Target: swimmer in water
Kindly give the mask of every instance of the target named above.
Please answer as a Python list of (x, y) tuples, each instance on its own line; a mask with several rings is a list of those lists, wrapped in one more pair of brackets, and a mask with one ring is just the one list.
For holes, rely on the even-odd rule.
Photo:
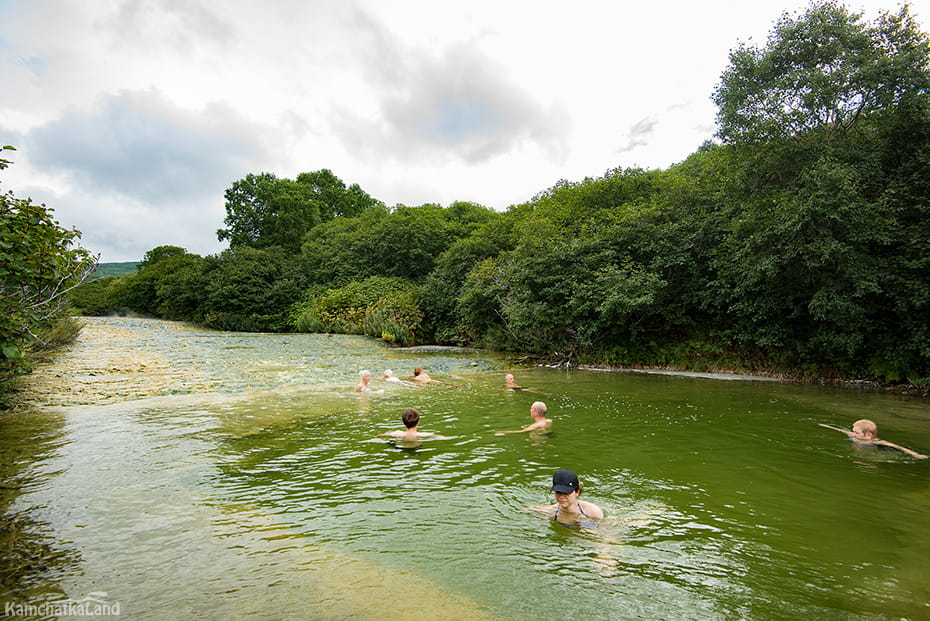
[(385, 369), (382, 378), (383, 381), (395, 383), (401, 383), (400, 379), (396, 377), (391, 369)]
[(905, 447), (877, 438), (877, 426), (873, 421), (866, 419), (862, 419), (855, 422), (852, 431), (850, 431), (822, 423), (818, 424), (822, 427), (839, 431), (847, 435), (855, 444), (866, 445), (880, 446), (892, 448), (918, 459), (927, 459), (928, 455), (923, 455)]
[(370, 387), (371, 375), (370, 371), (366, 370), (363, 370), (359, 373), (360, 377), (360, 381), (354, 389), (354, 392), (373, 392), (384, 393), (383, 389), (375, 391)]
[(513, 375), (509, 373), (505, 375), (505, 380), (503, 386), (504, 389), (510, 391), (520, 391), (527, 392), (540, 393), (540, 391), (524, 386), (519, 385), (517, 384)]
[(402, 419), (405, 429), (392, 431), (379, 434), (379, 437), (390, 437), (409, 442), (415, 442), (423, 438), (433, 437), (439, 439), (446, 439), (445, 437), (438, 434), (418, 431), (418, 426), (420, 419), (420, 412), (414, 408), (406, 408), (402, 415)]
[(562, 469), (557, 471), (553, 476), (552, 488), (556, 501), (555, 505), (532, 506), (531, 509), (549, 514), (556, 521), (563, 524), (580, 523), (583, 519), (594, 520), (604, 519), (604, 512), (600, 507), (590, 502), (578, 499), (583, 489), (576, 474), (569, 470)]
[(427, 372), (420, 367), (415, 367), (413, 374), (413, 380), (418, 383), (423, 384), (433, 384), (449, 386), (453, 386), (453, 384), (448, 384), (431, 378)]
[(534, 419), (534, 423), (520, 430), (506, 431), (498, 431), (494, 434), (496, 435), (530, 432), (533, 434), (543, 434), (550, 433), (552, 429), (552, 420), (546, 418), (547, 408), (545, 402), (537, 401), (532, 404), (530, 408), (530, 416)]
[(606, 523), (604, 510), (593, 503), (579, 499), (582, 487), (576, 474), (569, 470), (561, 469), (553, 474), (552, 487), (556, 500), (555, 505), (530, 506), (528, 509), (542, 513), (558, 524), (572, 529), (581, 528), (591, 531), (596, 528), (598, 538), (594, 541), (597, 553), (590, 559), (600, 575), (604, 578), (612, 581), (618, 570), (617, 556), (620, 550), (611, 525)]

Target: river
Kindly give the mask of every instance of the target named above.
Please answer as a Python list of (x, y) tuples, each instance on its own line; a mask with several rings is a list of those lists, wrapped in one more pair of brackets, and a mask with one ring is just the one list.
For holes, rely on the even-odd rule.
[[(338, 335), (219, 333), (180, 323), (130, 318), (89, 318), (78, 342), (27, 380), (24, 412), (0, 417), (1, 605), (10, 617), (55, 618), (66, 604), (96, 606), (98, 615), (127, 618), (514, 619), (923, 619), (930, 615), (930, 461), (854, 444), (818, 422), (848, 428), (859, 418), (875, 419), (881, 437), (925, 453), (930, 452), (930, 403), (902, 395), (767, 381), (726, 381), (716, 378), (525, 367), (507, 356), (466, 350), (388, 348), (369, 338)], [(596, 528), (568, 529), (526, 508), (551, 501), (550, 480), (559, 467), (579, 473), (584, 498), (605, 508), (608, 517)], [(408, 406), (421, 410), (421, 430), (443, 434), (414, 448), (377, 435), (402, 427), (399, 415)], [(529, 406), (544, 400), (554, 424), (550, 435), (493, 434), (529, 425)], [(388, 384), (377, 379), (386, 367), (407, 378), (420, 365), (443, 385)], [(352, 393), (360, 369), (372, 370), (375, 393)], [(503, 390), (506, 371), (531, 390)]]

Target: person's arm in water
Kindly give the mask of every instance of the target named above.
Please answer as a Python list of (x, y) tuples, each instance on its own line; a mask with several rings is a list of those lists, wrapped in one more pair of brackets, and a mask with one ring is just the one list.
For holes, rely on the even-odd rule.
[(519, 430), (503, 431), (496, 431), (494, 435), (507, 434), (521, 433), (528, 432), (538, 430), (546, 430), (548, 427), (549, 419), (544, 421), (536, 422), (530, 425), (525, 428)]
[(819, 426), (838, 431), (845, 434), (849, 437), (853, 437), (854, 433), (850, 431), (827, 424), (819, 423)]
[(888, 441), (878, 439), (873, 441), (873, 444), (877, 445), (884, 446), (896, 449), (908, 455), (918, 459), (926, 459), (929, 457), (927, 455), (923, 455), (905, 447), (892, 443)]

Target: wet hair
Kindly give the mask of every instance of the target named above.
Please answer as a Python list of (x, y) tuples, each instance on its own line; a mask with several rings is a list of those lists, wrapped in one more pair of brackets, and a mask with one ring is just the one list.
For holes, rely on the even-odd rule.
[(536, 411), (539, 416), (545, 417), (547, 411), (547, 407), (545, 403), (540, 401), (532, 403), (531, 409)]
[(877, 425), (873, 421), (866, 419), (862, 419), (857, 421), (853, 425), (853, 427), (860, 427), (865, 434), (869, 435), (873, 438), (877, 436)]
[(415, 368), (412, 375), (417, 376), (424, 371), (423, 370), (421, 367), (415, 367)]
[(413, 428), (417, 426), (420, 418), (420, 413), (414, 408), (408, 408), (404, 410), (402, 416), (402, 420), (406, 428), (409, 429)]

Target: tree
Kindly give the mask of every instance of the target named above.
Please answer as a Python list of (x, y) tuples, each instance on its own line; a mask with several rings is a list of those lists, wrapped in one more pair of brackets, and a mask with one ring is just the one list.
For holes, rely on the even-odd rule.
[(930, 44), (904, 5), (896, 16), (885, 12), (874, 26), (861, 21), (861, 14), (850, 13), (840, 4), (829, 0), (812, 6), (800, 17), (783, 14), (764, 48), (742, 44), (730, 53), (730, 63), (713, 95), (718, 108), (718, 135), (727, 143), (755, 143), (790, 137), (795, 138), (819, 134), (829, 139), (838, 132), (849, 131), (864, 117), (900, 104), (929, 87), (927, 67), (930, 62)]
[(337, 217), (355, 217), (378, 203), (356, 184), (348, 187), (328, 170), (324, 169), (310, 173), (302, 173), (294, 180), (278, 177), (271, 173), (251, 174), (236, 182), (225, 192), (227, 216), (224, 221), (227, 228), (217, 230), (219, 241), (229, 240), (231, 249), (246, 246), (256, 248), (280, 247), (291, 252), (298, 251), (306, 233), (319, 224)]
[(307, 187), (316, 200), (319, 208), (321, 221), (328, 221), (337, 217), (355, 217), (381, 202), (365, 193), (357, 183), (348, 187), (328, 169), (322, 169), (318, 171), (299, 174), (296, 179), (297, 184)]
[(236, 182), (225, 192), (227, 217), (223, 220), (227, 228), (217, 230), (219, 241), (229, 240), (231, 248), (246, 247), (263, 248), (278, 246), (288, 250), (297, 250), (305, 233), (320, 222), (320, 210), (310, 187), (285, 179), (280, 179), (271, 173), (251, 174)]
[(280, 331), (285, 329), (287, 310), (298, 298), (300, 292), (293, 266), (292, 257), (280, 248), (259, 249), (244, 247), (233, 250), (227, 250), (218, 256), (205, 259), (202, 273), (203, 301), (200, 309), (203, 323), (216, 329), (248, 331)]
[[(53, 323), (59, 319), (65, 294), (89, 276), (96, 265), (97, 257), (75, 243), (80, 237), (80, 231), (62, 228), (46, 206), (33, 204), (30, 199), (19, 199), (10, 192), (0, 195), (0, 384), (5, 384), (14, 376), (28, 371), (29, 365), (23, 355), (23, 347), (38, 340), (36, 331)], [(0, 157), (0, 170), (6, 169), (11, 162)], [(5, 145), (0, 151), (14, 149)]]
[(137, 266), (139, 271), (152, 267), (156, 264), (172, 257), (181, 256), (187, 254), (186, 248), (170, 245), (162, 245), (150, 250), (146, 252), (141, 263)]
[(930, 241), (925, 232), (930, 194), (925, 180), (930, 173), (930, 43), (904, 7), (895, 15), (885, 13), (872, 25), (833, 2), (816, 3), (799, 19), (783, 15), (763, 49), (742, 46), (734, 51), (717, 91), (719, 135), (735, 155), (724, 202), (728, 234), (714, 258), (719, 278), (708, 287), (717, 292), (739, 342), (778, 354), (786, 364), (837, 368), (848, 374), (865, 374), (893, 380), (908, 378), (925, 382), (930, 362), (926, 326), (930, 320), (930, 272), (926, 265)]

